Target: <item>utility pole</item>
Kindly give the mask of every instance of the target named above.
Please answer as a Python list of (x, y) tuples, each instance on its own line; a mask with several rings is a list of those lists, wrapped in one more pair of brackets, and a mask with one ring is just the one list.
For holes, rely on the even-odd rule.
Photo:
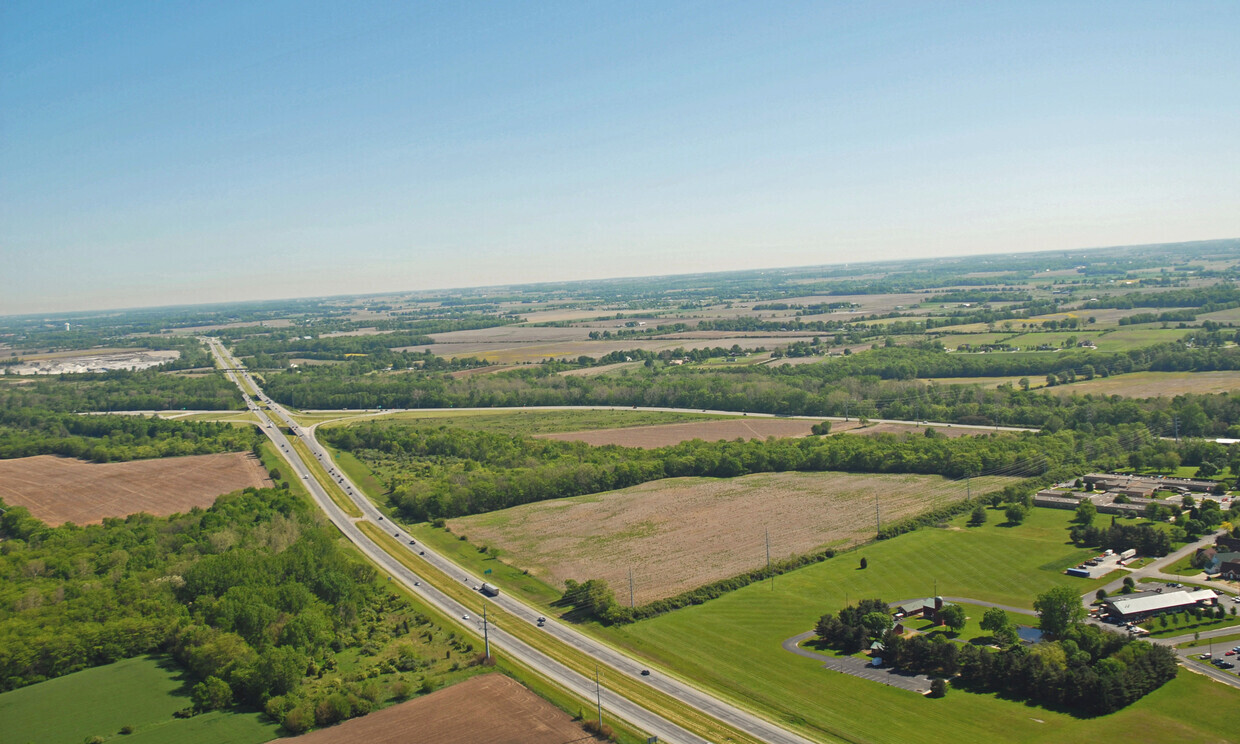
[(484, 634), (485, 655), (487, 659), (490, 659), (488, 626), (486, 605), (484, 600), (483, 606), (484, 622), (483, 626)]
[(599, 671), (596, 663), (596, 700), (598, 721), (600, 733), (602, 730), (601, 695), (601, 687), (599, 681)]

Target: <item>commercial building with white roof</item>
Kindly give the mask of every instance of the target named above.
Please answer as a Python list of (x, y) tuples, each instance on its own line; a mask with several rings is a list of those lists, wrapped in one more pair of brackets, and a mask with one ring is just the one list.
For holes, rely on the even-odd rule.
[(1134, 621), (1169, 612), (1175, 612), (1199, 606), (1208, 607), (1217, 604), (1217, 595), (1213, 590), (1204, 589), (1200, 590), (1151, 591), (1109, 597), (1104, 603), (1110, 616), (1126, 621)]

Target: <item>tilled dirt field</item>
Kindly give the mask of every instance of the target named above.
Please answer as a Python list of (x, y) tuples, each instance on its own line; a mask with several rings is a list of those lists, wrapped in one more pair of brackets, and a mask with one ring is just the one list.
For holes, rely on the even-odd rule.
[(321, 730), (279, 741), (298, 744), (453, 744), (561, 744), (596, 741), (566, 714), (510, 678), (499, 674), (488, 674), (473, 678), (426, 696)]
[[(530, 571), (551, 586), (562, 586), (565, 579), (605, 578), (623, 603), (629, 600), (629, 569), (633, 571), (635, 600), (638, 604), (673, 595), (765, 564), (767, 530), (770, 538), (770, 556), (776, 560), (826, 547), (846, 547), (871, 538), (875, 534), (876, 496), (884, 524), (966, 497), (966, 483), (936, 476), (826, 472), (757, 474), (733, 479), (683, 478), (651, 482), (620, 491), (529, 504), (502, 511), (451, 520), (450, 530), (476, 544), (502, 548), (505, 562)], [(1000, 488), (1013, 478), (973, 478), (972, 493), (976, 495)]]
[(47, 455), (0, 461), (0, 497), (10, 506), (26, 506), (34, 516), (52, 526), (71, 521), (77, 524), (100, 523), (104, 517), (121, 517), (140, 512), (161, 516), (184, 512), (195, 506), (209, 507), (219, 495), (249, 487), (264, 487), (272, 485), (268, 475), (258, 460), (248, 453), (225, 453), (101, 464)]

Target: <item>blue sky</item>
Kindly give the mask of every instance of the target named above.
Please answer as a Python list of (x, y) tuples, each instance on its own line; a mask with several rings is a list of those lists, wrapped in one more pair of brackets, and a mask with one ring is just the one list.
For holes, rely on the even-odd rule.
[(1240, 3), (442, 3), (56, 3), (10, 0), (0, 6), (0, 314), (286, 297), (798, 265), (917, 256), (1037, 250), (1240, 236)]

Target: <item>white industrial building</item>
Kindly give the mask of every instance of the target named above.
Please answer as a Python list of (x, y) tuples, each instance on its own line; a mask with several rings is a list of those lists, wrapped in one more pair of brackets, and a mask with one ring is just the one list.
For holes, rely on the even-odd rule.
[(1200, 606), (1211, 607), (1217, 603), (1217, 594), (1211, 590), (1181, 590), (1171, 591), (1150, 591), (1110, 597), (1105, 601), (1108, 616), (1127, 622), (1137, 621), (1168, 612), (1176, 612)]

